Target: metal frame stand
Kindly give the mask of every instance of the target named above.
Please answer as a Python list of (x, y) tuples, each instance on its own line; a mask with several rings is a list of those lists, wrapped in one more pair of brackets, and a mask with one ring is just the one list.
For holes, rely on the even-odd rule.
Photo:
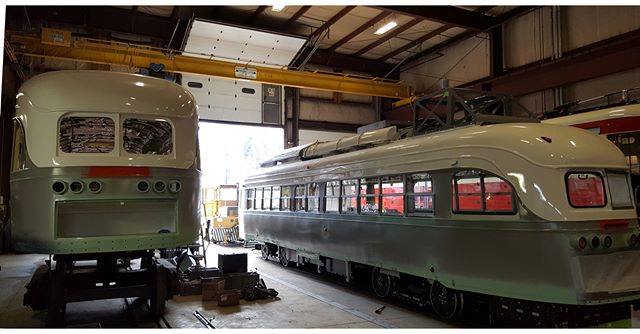
[[(64, 327), (66, 303), (116, 298), (137, 297), (149, 300), (150, 311), (154, 319), (159, 318), (164, 311), (165, 303), (172, 295), (171, 286), (168, 281), (169, 275), (166, 268), (154, 259), (152, 250), (132, 253), (80, 254), (54, 256), (55, 265), (49, 261), (47, 303), (48, 310), (47, 321), (47, 327)], [(126, 262), (136, 258), (141, 258), (141, 264), (139, 269), (132, 270)], [(80, 261), (92, 261), (92, 264), (81, 264)], [(119, 259), (125, 263), (118, 263)]]
[(411, 101), (412, 117), (412, 127), (405, 130), (407, 136), (412, 136), (474, 124), (491, 124), (521, 122), (540, 122), (534, 115), (511, 96), (503, 94), (499, 94), (461, 88), (445, 88), (437, 92), (417, 97)]

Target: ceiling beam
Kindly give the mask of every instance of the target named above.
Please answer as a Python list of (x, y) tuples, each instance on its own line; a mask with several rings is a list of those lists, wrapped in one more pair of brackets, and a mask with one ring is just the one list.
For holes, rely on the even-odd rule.
[(452, 6), (378, 6), (378, 8), (392, 11), (402, 15), (406, 15), (440, 23), (473, 30), (481, 31), (489, 28), (495, 24), (495, 19), (490, 16), (484, 15), (480, 13)]
[(133, 13), (131, 10), (108, 6), (7, 6), (6, 20), (7, 24), (17, 25), (14, 29), (18, 28), (24, 17), (24, 7), (28, 10), (29, 18), (33, 24), (36, 21), (51, 23), (58, 23), (81, 26), (88, 30), (101, 30), (141, 35), (152, 38), (161, 39), (168, 41), (175, 27), (175, 21), (172, 19), (139, 12)]
[[(426, 41), (432, 38), (441, 34), (454, 27), (453, 25), (443, 25), (443, 26), (434, 30), (411, 42), (383, 56), (377, 59), (380, 61), (384, 61), (401, 53), (416, 46), (421, 44)], [(472, 12), (483, 13), (496, 6), (481, 6), (477, 8)]]
[(281, 27), (281, 28), (285, 30), (292, 26), (295, 22), (311, 8), (311, 6), (303, 6), (290, 17)]
[[(230, 11), (234, 8), (216, 6), (183, 6), (176, 9), (176, 18), (164, 18), (143, 13), (137, 13), (134, 25), (135, 33), (144, 36), (155, 39), (157, 46), (165, 47), (175, 29), (177, 17), (181, 20), (179, 28), (172, 44), (173, 49), (178, 49), (184, 35), (188, 28), (187, 24), (192, 16), (209, 20), (251, 28), (257, 28), (276, 33), (289, 30), (266, 26), (267, 17), (251, 26), (244, 22), (247, 16), (245, 12)], [(63, 23), (73, 26), (78, 26), (88, 30), (91, 36), (95, 38), (105, 38), (105, 34), (91, 34), (91, 30), (103, 30), (109, 32), (134, 33), (129, 24), (120, 24), (129, 21), (131, 13), (128, 9), (122, 9), (114, 7), (98, 6), (28, 6), (29, 15), (32, 22)], [(381, 64), (376, 61), (349, 55), (326, 52), (320, 49), (309, 59), (309, 64), (323, 65), (336, 69), (348, 70), (375, 75), (385, 74), (391, 69), (388, 64)], [(23, 6), (7, 6), (7, 26), (15, 30), (25, 25)], [(280, 26), (282, 21), (273, 26)], [(236, 13), (235, 17), (229, 13)]]
[(269, 6), (258, 6), (258, 7), (251, 15), (248, 19), (247, 22), (251, 24), (256, 22), (258, 18)]
[(633, 31), (619, 35), (566, 52), (563, 57), (556, 59), (549, 58), (508, 70), (501, 75), (494, 78), (489, 77), (464, 84), (463, 87), (478, 88), (489, 88), (493, 91), (511, 94), (516, 96), (520, 96), (553, 88), (566, 86), (578, 82), (633, 69), (640, 68), (640, 28)]
[[(392, 70), (394, 66), (391, 64), (380, 62), (375, 60), (357, 57), (350, 55), (329, 51), (321, 49), (317, 49), (313, 54), (307, 63), (325, 66), (334, 69), (346, 69), (362, 73), (366, 73), (375, 76), (382, 76)], [(311, 51), (311, 48), (306, 48), (298, 59), (305, 59)]]
[(454, 26), (448, 25), (444, 25), (440, 27), (433, 30), (417, 39), (410, 42), (378, 58), (377, 61), (384, 61), (395, 56), (428, 40), (443, 33)]
[(392, 13), (388, 11), (382, 11), (376, 16), (372, 18), (362, 25), (355, 29), (349, 34), (344, 37), (327, 49), (329, 51), (333, 51), (335, 50), (355, 37), (390, 15)]
[[(410, 57), (406, 61), (406, 65), (401, 70), (411, 67), (410, 63), (416, 60), (430, 55), (433, 53), (438, 52), (448, 47), (473, 37), (479, 33), (475, 31), (469, 30), (450, 38), (445, 41), (420, 52)], [(512, 19), (529, 12), (539, 7), (540, 6), (519, 6), (505, 13), (500, 15), (495, 18), (495, 25), (486, 30), (489, 30), (507, 22)]]
[(319, 36), (327, 30), (336, 22), (346, 15), (357, 6), (346, 6), (337, 13), (327, 21), (320, 27), (313, 32), (309, 37), (309, 39), (311, 39), (317, 36)]
[(366, 46), (354, 53), (353, 56), (360, 56), (364, 54), (394, 37), (395, 37), (405, 31), (419, 23), (424, 20), (419, 18), (415, 18), (410, 21), (404, 24), (400, 27), (394, 29), (386, 33), (385, 35)]
[[(16, 45), (16, 54), (40, 58), (67, 59), (73, 61), (128, 66), (130, 68), (147, 68), (151, 63), (162, 64), (166, 72), (189, 73), (236, 79), (239, 67), (246, 69), (245, 65), (234, 62), (187, 56), (178, 54), (168, 55), (161, 51), (144, 47), (137, 47), (127, 43), (114, 43), (110, 41), (99, 41), (73, 37), (69, 42), (71, 47), (46, 44), (42, 43), (42, 37), (29, 35), (14, 34), (9, 35), (11, 43)], [(402, 98), (410, 97), (411, 88), (401, 82), (378, 80), (342, 74), (320, 73), (309, 71), (297, 71), (277, 68), (256, 66), (249, 66), (253, 73), (252, 81), (293, 87), (314, 89), (363, 95)]]

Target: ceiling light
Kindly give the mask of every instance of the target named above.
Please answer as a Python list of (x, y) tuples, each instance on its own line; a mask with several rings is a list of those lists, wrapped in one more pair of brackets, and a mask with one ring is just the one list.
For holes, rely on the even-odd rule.
[(277, 12), (279, 12), (283, 10), (285, 6), (284, 4), (279, 4), (277, 5), (273, 5), (272, 7), (272, 11)]
[(397, 22), (395, 21), (391, 21), (384, 25), (374, 32), (374, 34), (379, 35), (381, 35), (387, 32), (397, 26)]

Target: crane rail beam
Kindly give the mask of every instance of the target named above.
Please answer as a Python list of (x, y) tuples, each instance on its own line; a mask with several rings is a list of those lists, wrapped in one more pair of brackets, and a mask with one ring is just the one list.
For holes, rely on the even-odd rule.
[(259, 66), (254, 66), (250, 64), (189, 56), (179, 54), (172, 50), (158, 49), (118, 42), (90, 40), (82, 38), (75, 38), (65, 43), (51, 43), (39, 37), (12, 33), (10, 37), (11, 43), (15, 44), (15, 53), (29, 56), (70, 60), (95, 63), (127, 66), (131, 68), (148, 68), (151, 63), (162, 64), (165, 71), (171, 72), (199, 74), (234, 79), (242, 79), (259, 82), (301, 88), (392, 98), (405, 98), (411, 96), (411, 87), (399, 82), (375, 78), (313, 71), (300, 71), (288, 69)]

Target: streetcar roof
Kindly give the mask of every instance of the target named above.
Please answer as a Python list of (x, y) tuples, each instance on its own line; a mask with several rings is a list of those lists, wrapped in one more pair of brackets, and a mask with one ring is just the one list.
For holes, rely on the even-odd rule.
[(548, 119), (541, 121), (545, 124), (566, 125), (576, 125), (612, 119), (616, 119), (628, 117), (640, 117), (640, 104), (631, 104), (629, 105), (623, 105), (605, 109), (597, 110), (565, 116)]
[[(408, 162), (432, 163), (438, 161), (450, 161), (445, 164), (453, 167), (452, 163), (461, 159), (477, 157), (488, 160), (495, 160), (506, 156), (523, 158), (510, 163), (525, 163), (547, 168), (564, 168), (597, 167), (624, 169), (628, 168), (624, 156), (616, 146), (606, 139), (582, 129), (570, 127), (536, 123), (508, 123), (489, 125), (475, 125), (437, 132), (395, 141), (388, 144), (315, 159), (286, 163), (260, 169), (246, 180), (250, 183), (265, 181), (275, 176), (281, 178), (289, 174), (292, 178), (297, 172), (317, 170), (321, 174), (326, 173), (326, 168), (343, 170), (358, 169), (365, 165), (372, 166), (377, 165), (381, 174), (410, 172)], [(383, 165), (382, 161), (388, 161), (392, 159), (391, 167)]]
[(45, 73), (34, 77), (24, 83), (17, 96), (18, 114), (22, 113), (20, 106), (29, 104), (30, 109), (42, 112), (76, 111), (87, 112), (141, 114), (152, 116), (191, 118), (196, 112), (196, 104), (192, 95), (181, 86), (166, 80), (152, 77), (135, 74), (104, 71), (65, 70)]

